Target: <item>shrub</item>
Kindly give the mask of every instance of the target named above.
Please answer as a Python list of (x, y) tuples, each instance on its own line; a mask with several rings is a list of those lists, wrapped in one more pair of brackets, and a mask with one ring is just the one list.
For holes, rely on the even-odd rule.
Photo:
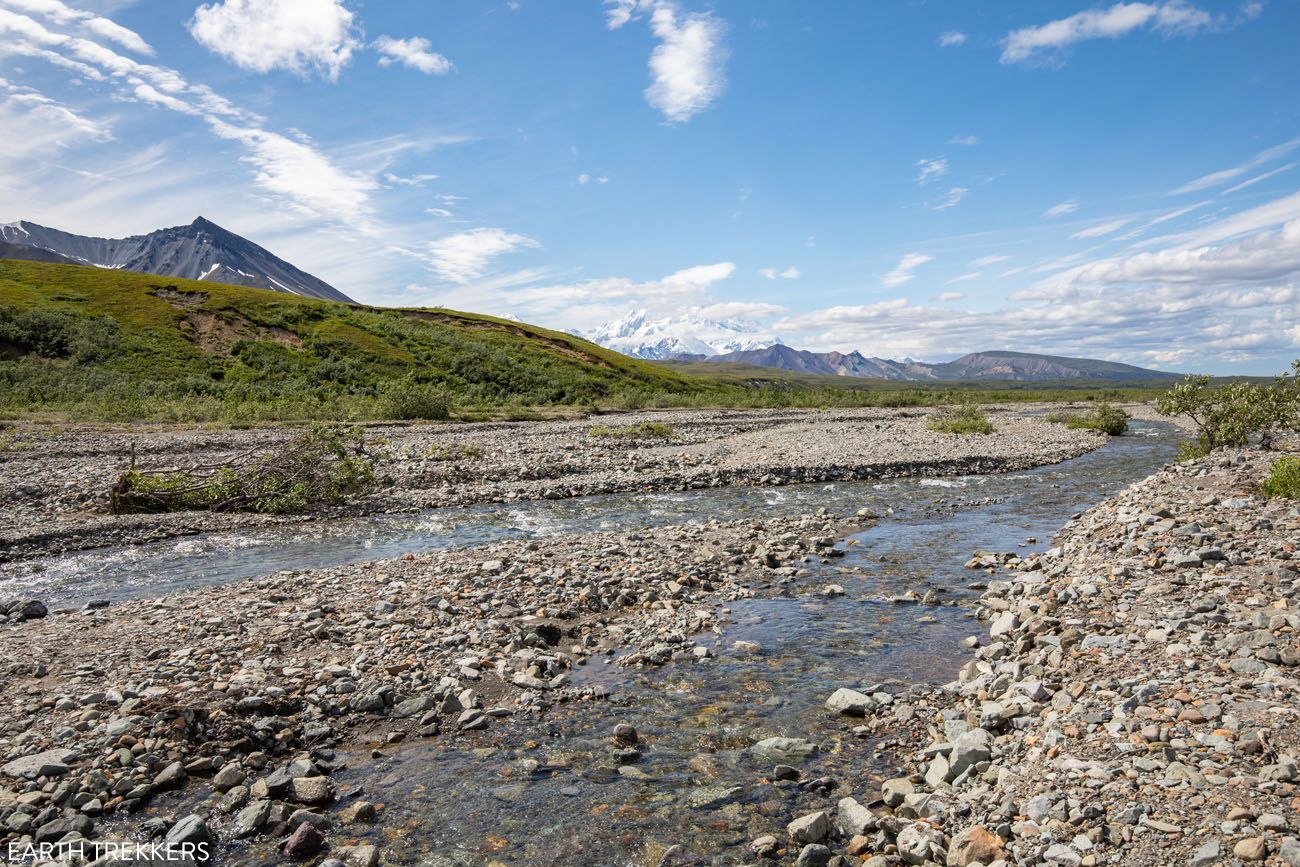
[(645, 422), (634, 425), (616, 426), (597, 425), (588, 430), (588, 436), (599, 438), (634, 439), (658, 439), (669, 440), (676, 437), (676, 432), (671, 426), (663, 423)]
[(406, 382), (397, 384), (385, 395), (384, 408), (389, 418), (400, 420), (445, 420), (450, 417), (452, 403), (450, 394), (443, 387)]
[(1294, 374), (1279, 377), (1270, 385), (1236, 382), (1216, 387), (1210, 386), (1210, 376), (1190, 375), (1157, 400), (1157, 409), (1161, 414), (1183, 416), (1190, 420), (1195, 430), (1195, 440), (1183, 446), (1183, 457), (1192, 457), (1207, 454), (1221, 447), (1243, 447), (1253, 439), (1268, 448), (1279, 431), (1300, 429), (1300, 361), (1293, 366)]
[(1289, 499), (1300, 499), (1300, 457), (1284, 457), (1274, 463), (1269, 474), (1262, 483), (1261, 490), (1267, 497), (1277, 497)]
[(939, 432), (965, 435), (970, 434), (993, 434), (994, 427), (983, 410), (977, 406), (965, 405), (942, 410), (932, 415), (928, 423), (929, 430)]
[(239, 459), (226, 464), (182, 470), (142, 471), (133, 465), (119, 477), (110, 492), (110, 510), (115, 514), (200, 510), (232, 512), (283, 513), (336, 504), (370, 489), (374, 485), (373, 459), (365, 451), (361, 430), (317, 427), (303, 433), (281, 447), (255, 458)]
[(116, 321), (104, 316), (88, 316), (53, 309), (39, 308), (19, 311), (12, 308), (0, 308), (0, 342), (10, 343), (21, 351), (47, 358), (69, 358), (82, 363), (109, 357), (120, 346), (120, 328)]

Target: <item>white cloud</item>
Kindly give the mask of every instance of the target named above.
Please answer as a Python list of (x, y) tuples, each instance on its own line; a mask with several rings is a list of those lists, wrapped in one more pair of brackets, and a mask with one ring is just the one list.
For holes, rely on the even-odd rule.
[(75, 25), (81, 28), (90, 36), (104, 38), (136, 53), (150, 56), (154, 54), (152, 47), (137, 33), (108, 19), (83, 10), (75, 9), (58, 0), (4, 0), (3, 5), (30, 14), (38, 14), (60, 25)]
[(886, 288), (894, 288), (913, 279), (915, 269), (933, 260), (933, 257), (925, 254), (912, 252), (904, 255), (894, 269), (884, 275), (881, 281), (881, 285)]
[(339, 0), (220, 0), (197, 8), (189, 24), (190, 32), (198, 42), (242, 68), (263, 73), (276, 69), (287, 69), (305, 77), (314, 70), (334, 80), (361, 44), (355, 32), (353, 13)]
[(1287, 333), (1300, 316), (1300, 291), (1289, 287), (1249, 290), (1224, 289), (1212, 291), (1190, 286), (1136, 288), (1098, 287), (990, 311), (973, 311), (941, 306), (914, 305), (905, 297), (864, 305), (832, 307), (784, 317), (773, 324), (782, 334), (804, 335), (799, 345), (814, 349), (857, 349), (873, 356), (937, 358), (991, 348), (1099, 358), (1146, 365), (1184, 364), (1192, 359), (1234, 361), (1288, 357), (1294, 336)]
[(593, 176), (587, 172), (583, 172), (578, 175), (577, 182), (581, 185), (586, 185), (590, 183), (603, 184), (608, 183), (609, 179), (607, 176)]
[(1067, 200), (1054, 205), (1042, 213), (1043, 218), (1056, 218), (1077, 211), (1079, 206), (1078, 202), (1074, 200)]
[(391, 172), (385, 172), (382, 176), (387, 183), (394, 185), (415, 187), (419, 187), (430, 181), (437, 179), (439, 175), (426, 173), (407, 176), (401, 176)]
[(1180, 0), (1169, 0), (1163, 3), (1119, 2), (1108, 8), (1087, 10), (1042, 25), (1020, 28), (1009, 33), (1003, 41), (1002, 63), (1026, 62), (1049, 56), (1070, 45), (1091, 39), (1118, 38), (1148, 26), (1165, 35), (1190, 35), (1213, 25), (1213, 19), (1209, 14)]
[(1167, 212), (1151, 220), (1147, 226), (1154, 226), (1175, 219), (1211, 203), (1208, 201), (1203, 201), (1186, 207)]
[(801, 270), (794, 266), (791, 266), (784, 269), (780, 269), (770, 266), (759, 269), (759, 275), (769, 280), (782, 279), (798, 279), (801, 275)]
[[(239, 143), (244, 149), (243, 161), (254, 167), (253, 181), (257, 187), (283, 201), (300, 214), (334, 222), (344, 223), (362, 232), (372, 232), (370, 194), (379, 185), (374, 178), (342, 168), (300, 134), (292, 138), (262, 128), (263, 119), (230, 103), (205, 85), (191, 83), (173, 69), (138, 62), (92, 40), (47, 29), (33, 19), (0, 9), (0, 39), (8, 36), (10, 46), (19, 43), (47, 47), (100, 71), (118, 98), (145, 103), (203, 120), (217, 137)], [(81, 26), (75, 20), (68, 26)]]
[(932, 159), (920, 159), (913, 166), (920, 169), (916, 181), (920, 184), (924, 184), (948, 174), (950, 166), (948, 161), (944, 156)]
[(658, 2), (651, 15), (651, 29), (660, 42), (652, 53), (649, 63), (654, 82), (645, 90), (646, 100), (671, 122), (681, 122), (706, 109), (719, 97), (725, 88), (724, 66), (727, 52), (721, 41), (725, 28), (720, 20), (708, 13), (679, 14), (671, 3)]
[(215, 118), (208, 118), (209, 125), (219, 137), (240, 142), (248, 152), (242, 159), (256, 167), (254, 181), (258, 186), (285, 199), (301, 210), (316, 217), (351, 224), (362, 230), (369, 230), (370, 209), (369, 194), (379, 186), (373, 179), (341, 169), (308, 143), (256, 128), (238, 127)]
[(980, 138), (975, 135), (964, 135), (962, 136), (956, 136), (949, 140), (948, 144), (963, 146), (974, 146), (980, 144)]
[(677, 271), (662, 279), (663, 284), (671, 286), (694, 287), (706, 288), (719, 281), (727, 279), (734, 273), (736, 266), (731, 262), (722, 262), (717, 264), (695, 266)]
[(1130, 223), (1132, 220), (1125, 218), (1115, 220), (1085, 228), (1074, 233), (1070, 237), (1073, 239), (1086, 239), (1102, 237), (1112, 234)]
[(969, 263), (973, 266), (979, 268), (1009, 260), (1012, 256), (999, 254), (994, 254), (976, 258)]
[(1221, 195), (1226, 195), (1237, 192), (1273, 177), (1291, 170), (1300, 164), (1296, 162), (1291, 162), (1280, 167), (1255, 176), (1222, 191)]
[(1247, 161), (1234, 167), (1214, 172), (1193, 180), (1171, 191), (1171, 195), (1197, 191), (1231, 181), (1262, 165), (1282, 157), (1300, 147), (1300, 136), (1262, 151)]
[(1055, 285), (1104, 285), (1142, 283), (1154, 284), (1233, 285), (1247, 282), (1274, 281), (1297, 277), (1300, 272), (1300, 218), (1296, 218), (1271, 231), (1256, 232), (1240, 240), (1226, 243), (1175, 247), (1094, 262), (1066, 273)]
[[(631, 309), (645, 309), (654, 317), (679, 317), (685, 314), (719, 318), (758, 318), (787, 312), (782, 306), (761, 302), (718, 301), (712, 294), (714, 288), (734, 274), (736, 265), (730, 261), (689, 267), (657, 279), (640, 281), (625, 277), (602, 277), (571, 282), (549, 283), (540, 280), (547, 275), (525, 272), (495, 280), (478, 280), (461, 284), (449, 292), (444, 288), (439, 302), (466, 309), (491, 310), (508, 309), (516, 311), (528, 321), (547, 323), (559, 328), (585, 330), (597, 327), (624, 315)], [(428, 303), (430, 294), (426, 290), (418, 303)]]
[(970, 191), (966, 188), (962, 187), (951, 187), (944, 195), (934, 206), (934, 210), (946, 210), (954, 207), (960, 203)]
[(953, 302), (962, 300), (966, 297), (964, 293), (955, 291), (949, 291), (938, 294), (934, 300), (943, 303)]
[(683, 122), (709, 107), (724, 91), (726, 84), (724, 67), (729, 52), (722, 41), (726, 28), (723, 21), (710, 13), (681, 13), (673, 0), (606, 0), (607, 27), (613, 31), (649, 12), (651, 32), (659, 41), (648, 60), (653, 82), (643, 91), (647, 102), (662, 113), (671, 122)]
[(378, 63), (382, 66), (388, 66), (395, 62), (424, 73), (434, 75), (442, 75), (452, 71), (453, 65), (450, 60), (443, 55), (432, 50), (432, 43), (428, 39), (421, 37), (402, 39), (384, 35), (379, 37), (371, 43), (372, 47), (382, 55)]
[(34, 90), (0, 79), (0, 127), (6, 131), (0, 138), (0, 156), (7, 160), (20, 160), (32, 158), (48, 158), (52, 152), (87, 142), (104, 142), (113, 139), (110, 127), (106, 124), (84, 117), (68, 107)]
[(945, 31), (939, 35), (938, 40), (940, 46), (944, 47), (959, 46), (965, 44), (968, 40), (967, 34), (957, 31)]
[(945, 281), (944, 285), (953, 285), (978, 279), (982, 274), (979, 272), (968, 272)]
[(494, 258), (521, 248), (537, 248), (542, 246), (532, 238), (498, 228), (478, 228), (448, 235), (429, 243), (430, 263), (437, 274), (444, 279), (456, 283), (466, 283), (482, 276), (489, 261)]

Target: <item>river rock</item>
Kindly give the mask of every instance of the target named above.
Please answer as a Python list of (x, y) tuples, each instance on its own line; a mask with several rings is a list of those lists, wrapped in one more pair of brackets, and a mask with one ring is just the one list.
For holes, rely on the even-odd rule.
[(831, 826), (830, 816), (824, 811), (819, 811), (795, 819), (787, 825), (787, 834), (794, 841), (800, 843), (817, 843), (824, 839), (829, 834)]
[(827, 699), (826, 704), (827, 709), (841, 714), (855, 716), (863, 716), (875, 706), (875, 702), (867, 695), (848, 688), (839, 688)]
[(293, 860), (305, 860), (313, 857), (323, 849), (325, 841), (318, 829), (308, 822), (300, 823), (294, 832), (284, 843), (283, 851), (286, 856)]

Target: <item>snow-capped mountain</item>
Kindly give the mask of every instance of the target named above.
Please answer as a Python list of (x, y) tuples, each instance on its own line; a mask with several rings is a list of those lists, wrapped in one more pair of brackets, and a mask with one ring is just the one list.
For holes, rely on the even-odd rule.
[(351, 302), (350, 298), (322, 280), (275, 256), (264, 248), (199, 216), (190, 225), (165, 228), (148, 234), (116, 239), (81, 236), (23, 221), (0, 225), (0, 257), (94, 266), (261, 288), (324, 299)]
[(659, 360), (688, 356), (709, 356), (765, 348), (781, 342), (776, 335), (764, 332), (754, 323), (738, 319), (717, 320), (695, 315), (657, 319), (651, 319), (645, 310), (637, 310), (582, 335), (593, 342), (630, 356)]

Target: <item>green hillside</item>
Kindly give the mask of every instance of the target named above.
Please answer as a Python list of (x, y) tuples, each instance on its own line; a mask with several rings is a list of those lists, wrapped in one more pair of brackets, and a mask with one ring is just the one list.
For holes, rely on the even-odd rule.
[(539, 406), (635, 403), (653, 394), (682, 402), (715, 386), (703, 380), (621, 355), (570, 335), (493, 317), (438, 309), (391, 309), (349, 305), (257, 289), (71, 265), (5, 260), (0, 261), (0, 411), (64, 411), (75, 417), (167, 420), (422, 417), (448, 396), (459, 413), (481, 407)]

